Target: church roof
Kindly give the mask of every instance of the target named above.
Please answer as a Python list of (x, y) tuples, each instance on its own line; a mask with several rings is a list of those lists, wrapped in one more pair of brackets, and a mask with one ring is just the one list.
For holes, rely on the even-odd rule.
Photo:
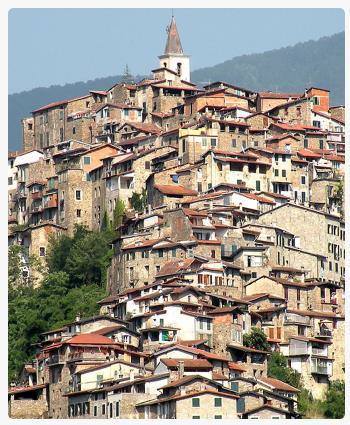
[(172, 17), (170, 25), (167, 28), (168, 37), (165, 49), (164, 54), (183, 54), (183, 51), (181, 43), (176, 24), (175, 19), (176, 18)]

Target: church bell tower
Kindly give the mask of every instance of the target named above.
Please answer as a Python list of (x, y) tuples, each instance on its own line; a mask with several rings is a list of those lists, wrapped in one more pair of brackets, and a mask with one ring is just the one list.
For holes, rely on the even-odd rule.
[(174, 16), (173, 15), (170, 24), (167, 28), (167, 40), (165, 50), (163, 55), (159, 56), (160, 64), (160, 68), (166, 68), (177, 73), (181, 80), (190, 81), (190, 63), (189, 56), (184, 54), (176, 24)]

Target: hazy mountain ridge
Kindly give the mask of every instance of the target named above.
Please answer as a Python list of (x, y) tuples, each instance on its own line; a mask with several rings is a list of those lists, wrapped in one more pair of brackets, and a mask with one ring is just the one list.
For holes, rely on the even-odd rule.
[[(299, 43), (293, 46), (267, 51), (263, 53), (239, 56), (214, 66), (200, 69), (193, 71), (190, 79), (197, 84), (202, 85), (209, 81), (213, 82), (221, 80), (254, 90), (263, 90), (301, 92), (308, 86), (324, 87), (331, 90), (331, 105), (344, 104), (345, 94), (345, 34), (343, 32), (314, 41)], [(45, 88), (44, 87), (9, 95), (9, 149), (13, 150), (21, 148), (21, 128), (20, 121), (23, 117), (30, 116), (31, 111), (38, 107), (54, 101), (67, 99), (86, 94), (93, 89), (106, 90), (121, 80), (122, 76), (118, 75), (81, 82), (63, 85), (55, 85)], [(135, 76), (136, 81), (144, 77)]]

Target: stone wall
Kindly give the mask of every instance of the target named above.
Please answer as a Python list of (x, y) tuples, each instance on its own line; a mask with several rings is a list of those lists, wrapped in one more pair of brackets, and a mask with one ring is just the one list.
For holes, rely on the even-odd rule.
[(22, 400), (14, 400), (9, 402), (9, 417), (12, 419), (48, 419), (48, 406), (46, 400), (29, 400), (24, 399)]

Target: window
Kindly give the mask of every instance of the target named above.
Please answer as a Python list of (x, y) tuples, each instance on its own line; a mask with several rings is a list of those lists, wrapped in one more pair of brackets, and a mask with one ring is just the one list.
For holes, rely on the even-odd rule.
[(306, 326), (300, 325), (298, 325), (298, 336), (305, 336), (306, 334)]
[(76, 212), (76, 216), (77, 218), (81, 218), (81, 209), (77, 209)]
[(304, 139), (304, 148), (308, 148), (308, 140), (306, 139)]
[(211, 138), (211, 147), (216, 147), (217, 142), (215, 138)]
[(279, 170), (277, 169), (274, 170), (274, 174), (277, 178), (279, 175)]
[(329, 271), (332, 271), (332, 262), (329, 262)]
[(39, 247), (39, 255), (40, 257), (44, 257), (46, 255), (46, 251), (45, 247)]
[(319, 141), (319, 147), (320, 149), (324, 149), (324, 142), (321, 138)]
[(120, 413), (120, 402), (118, 401), (119, 402), (115, 402), (115, 416), (118, 417), (119, 417)]
[(76, 134), (76, 127), (73, 127), (72, 130), (72, 134)]
[(300, 288), (297, 288), (297, 301), (300, 301)]
[(200, 419), (200, 416), (192, 416), (192, 419)]
[(222, 415), (216, 415), (215, 414), (214, 419), (222, 419)]
[(237, 143), (236, 139), (232, 139), (231, 144), (233, 148), (236, 148), (237, 144)]
[(192, 407), (200, 407), (200, 399), (198, 398), (192, 398)]
[(214, 399), (214, 406), (217, 407), (222, 407), (222, 398), (216, 397)]
[(284, 289), (284, 296), (285, 300), (289, 301), (288, 300), (288, 294), (289, 296), (288, 291), (289, 293), (288, 289), (290, 288), (286, 287)]
[(306, 176), (301, 176), (301, 184), (304, 185), (306, 184)]
[(124, 114), (127, 118), (129, 115), (129, 110), (127, 109), (124, 110)]
[(179, 176), (176, 174), (171, 176), (173, 182), (177, 184), (179, 181)]
[(8, 185), (12, 185), (13, 183), (13, 179), (14, 178), (10, 177), (8, 179)]
[(76, 190), (75, 193), (75, 199), (77, 200), (81, 200), (81, 190)]
[(106, 413), (106, 405), (104, 404), (102, 404), (102, 415), (105, 415)]
[(96, 418), (97, 414), (97, 406), (94, 406), (93, 413), (93, 414)]
[(148, 170), (150, 169), (150, 161), (145, 161), (145, 169)]
[(161, 258), (163, 257), (163, 251), (164, 250), (160, 249), (158, 251), (158, 257)]
[(282, 177), (286, 177), (286, 170), (282, 170)]
[(260, 181), (258, 179), (256, 182), (256, 190), (258, 191), (262, 190), (261, 189)]
[(172, 251), (172, 257), (176, 257), (176, 248), (173, 248)]
[(84, 159), (84, 165), (90, 165), (91, 163), (91, 158), (89, 156), (85, 156)]

